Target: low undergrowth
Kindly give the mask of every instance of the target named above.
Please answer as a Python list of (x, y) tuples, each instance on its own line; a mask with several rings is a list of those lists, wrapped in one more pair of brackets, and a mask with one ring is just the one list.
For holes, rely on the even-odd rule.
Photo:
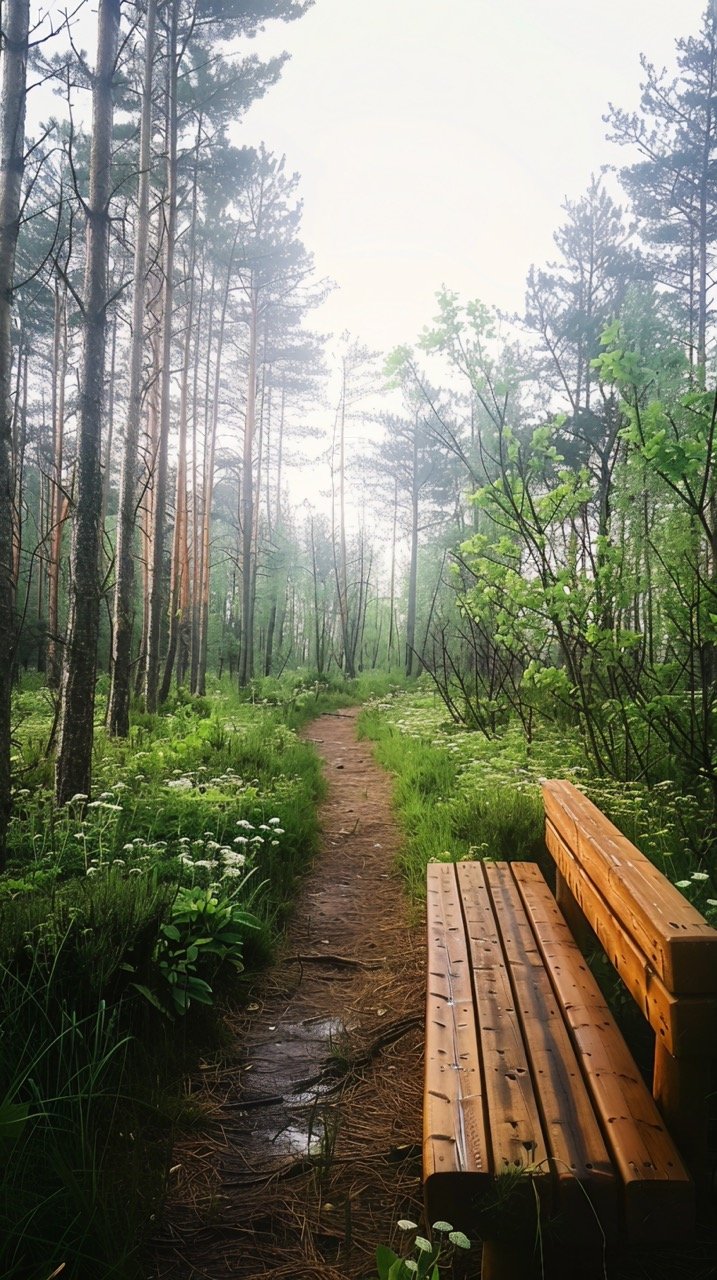
[(512, 723), (498, 736), (491, 739), (476, 731), (461, 728), (446, 719), (445, 707), (431, 690), (420, 681), (414, 688), (371, 701), (360, 715), (359, 730), (375, 742), (377, 759), (395, 774), (395, 805), (406, 836), (399, 857), (411, 894), (419, 899), (425, 892), (425, 867), (431, 859), (490, 858), (544, 861), (546, 857), (543, 841), (543, 807), (539, 784), (541, 777), (568, 778), (582, 789), (630, 840), (637, 844), (707, 918), (717, 925), (717, 869), (714, 852), (714, 834), (704, 820), (704, 809), (698, 798), (684, 793), (677, 783), (665, 780), (652, 787), (635, 782), (621, 782), (592, 776), (586, 768), (578, 734), (551, 726), (537, 726), (529, 743), (519, 723)]
[(314, 852), (317, 835), (316, 805), (323, 787), (318, 759), (310, 746), (298, 738), (283, 705), (260, 704), (223, 688), (208, 699), (177, 699), (157, 716), (135, 715), (129, 741), (110, 741), (97, 727), (92, 798), (77, 796), (59, 812), (51, 804), (51, 760), (46, 750), (53, 711), (43, 690), (21, 690), (16, 702), (16, 787), (7, 871), (0, 878), (0, 1269), (3, 1280), (46, 1280), (52, 1273), (71, 1278), (137, 1276), (142, 1244), (162, 1195), (173, 1127), (188, 1120), (178, 1094), (185, 1069), (220, 1031), (209, 1005), (237, 995), (236, 973), (266, 961), (292, 901), (295, 884)]

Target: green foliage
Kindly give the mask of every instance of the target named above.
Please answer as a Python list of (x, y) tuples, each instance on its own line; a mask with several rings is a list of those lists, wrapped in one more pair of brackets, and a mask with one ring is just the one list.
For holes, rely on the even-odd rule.
[[(432, 1228), (432, 1240), (416, 1233), (413, 1242), (413, 1256), (403, 1257), (387, 1246), (378, 1246), (376, 1253), (378, 1280), (439, 1280), (439, 1264), (449, 1259), (455, 1249), (470, 1250), (470, 1242), (463, 1232), (456, 1230), (447, 1222), (435, 1222)], [(403, 1218), (397, 1224), (399, 1229), (406, 1232), (418, 1232), (417, 1224)]]
[(627, 783), (596, 775), (587, 769), (579, 731), (575, 726), (537, 722), (532, 740), (527, 740), (521, 721), (515, 717), (492, 738), (446, 721), (444, 705), (435, 694), (419, 688), (376, 701), (362, 712), (359, 729), (376, 743), (376, 757), (395, 774), (394, 801), (405, 838), (398, 857), (412, 896), (419, 898), (425, 893), (425, 867), (430, 860), (484, 858), (548, 861), (543, 842), (544, 814), (539, 782), (542, 777), (567, 777), (581, 788), (630, 840), (634, 842), (713, 924), (717, 925), (717, 879), (715, 875), (713, 838), (698, 799), (685, 793), (676, 779), (664, 779), (652, 786), (636, 781)]
[(295, 883), (313, 854), (317, 836), (316, 805), (323, 788), (317, 756), (285, 722), (280, 709), (246, 703), (223, 689), (210, 701), (173, 698), (161, 716), (135, 715), (130, 742), (108, 741), (98, 725), (95, 752), (95, 798), (77, 797), (60, 812), (53, 808), (45, 752), (52, 709), (41, 689), (20, 690), (16, 758), (20, 775), (15, 800), (8, 874), (0, 877), (0, 1233), (1, 1275), (42, 1280), (64, 1262), (68, 1277), (111, 1276), (127, 1280), (135, 1274), (147, 1220), (163, 1191), (168, 1129), (158, 1105), (188, 1037), (211, 1029), (196, 1016), (222, 986), (229, 996), (240, 968), (263, 962), (290, 906)]
[(193, 1002), (210, 1005), (214, 1002), (211, 981), (224, 963), (230, 964), (236, 973), (243, 970), (242, 955), (246, 930), (260, 928), (258, 919), (219, 891), (216, 886), (204, 888), (198, 885), (190, 888), (180, 887), (172, 905), (169, 921), (161, 925), (152, 960), (158, 982), (159, 991), (135, 982), (136, 989), (163, 1012), (185, 1015)]
[(405, 836), (398, 858), (412, 895), (421, 898), (425, 892), (425, 866), (432, 860), (485, 857), (534, 860), (544, 854), (542, 801), (536, 784), (529, 785), (525, 741), (518, 727), (490, 742), (482, 735), (447, 724), (441, 704), (432, 693), (413, 691), (371, 704), (361, 715), (359, 731), (376, 742), (376, 758), (395, 774), (394, 801)]

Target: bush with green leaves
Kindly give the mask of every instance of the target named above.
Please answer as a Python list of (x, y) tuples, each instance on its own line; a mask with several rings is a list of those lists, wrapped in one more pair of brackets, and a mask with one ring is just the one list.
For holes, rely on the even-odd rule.
[(211, 1006), (214, 999), (212, 983), (223, 964), (229, 964), (235, 973), (243, 970), (242, 955), (246, 931), (261, 927), (258, 919), (222, 893), (217, 885), (206, 887), (196, 886), (190, 888), (180, 887), (172, 904), (169, 922), (161, 924), (153, 958), (154, 989), (142, 983), (133, 983), (135, 989), (163, 1013), (185, 1015), (193, 1002)]

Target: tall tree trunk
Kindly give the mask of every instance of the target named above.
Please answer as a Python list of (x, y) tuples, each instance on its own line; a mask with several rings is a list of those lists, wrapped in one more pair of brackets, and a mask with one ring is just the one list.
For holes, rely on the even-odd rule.
[(398, 519), (398, 479), (397, 476), (394, 480), (394, 497), (392, 531), (391, 551), (389, 628), (387, 650), (387, 665), (390, 672), (391, 667), (393, 648), (396, 564), (397, 523)]
[(414, 658), (416, 615), (418, 540), (418, 518), (419, 496), (418, 467), (418, 420), (416, 418), (413, 441), (411, 507), (411, 540), (406, 629), (406, 656), (405, 671), (408, 678), (413, 674)]
[(152, 98), (157, 0), (148, 0), (146, 22), (139, 155), (138, 208), (135, 235), (131, 340), (129, 358), (129, 382), (117, 523), (112, 668), (112, 676), (107, 718), (109, 735), (125, 737), (129, 734), (129, 721), (133, 611), (134, 566), (133, 545), (137, 510), (139, 475), (138, 451), (142, 401), (142, 372), (146, 281), (150, 220), (149, 216), (152, 115)]
[(24, 336), (21, 332), (18, 348), (18, 364), (13, 421), (13, 443), (12, 448), (14, 479), (13, 512), (13, 591), (17, 593), (19, 583), (22, 553), (22, 538), (23, 528), (22, 509), (24, 478), (24, 462), (27, 434), (28, 374), (28, 353), (24, 345)]
[(166, 165), (166, 194), (164, 218), (164, 287), (163, 292), (159, 434), (153, 486), (152, 563), (146, 667), (146, 710), (156, 712), (158, 705), (161, 638), (162, 631), (163, 575), (170, 411), (173, 287), (176, 221), (177, 113), (177, 49), (178, 5), (175, 1), (171, 6), (168, 39), (168, 56), (166, 117), (167, 160)]
[(243, 451), (242, 482), (242, 646), (239, 681), (240, 686), (246, 686), (253, 676), (253, 567), (254, 497), (253, 470), (253, 449), (256, 424), (256, 395), (258, 328), (258, 301), (256, 287), (252, 284), (250, 295), (248, 378)]
[[(211, 515), (213, 495), (215, 455), (219, 408), (224, 337), (235, 251), (240, 228), (237, 224), (227, 269), (215, 358), (214, 386), (211, 415), (211, 428), (207, 429), (205, 413), (205, 448), (203, 494), (203, 521), (202, 526), (199, 642), (197, 665), (197, 692), (202, 697), (206, 690), (206, 679), (211, 560)], [(209, 364), (207, 364), (207, 388), (209, 383)]]
[[(107, 408), (107, 424), (104, 454), (102, 465), (102, 499), (101, 514), (102, 536), (106, 544), (110, 546), (106, 526), (109, 503), (111, 470), (112, 448), (114, 435), (115, 389), (117, 346), (117, 316), (115, 313), (112, 324), (112, 336), (108, 383)], [(109, 557), (111, 563), (111, 551)]]
[(105, 370), (108, 282), (113, 104), (112, 86), (117, 54), (120, 12), (119, 0), (99, 0), (97, 61), (93, 85), (93, 108), (83, 310), (84, 335), (80, 389), (76, 496), (73, 528), (68, 630), (64, 655), (55, 782), (57, 804), (64, 804), (76, 793), (90, 794), (100, 593), (99, 576), (102, 489), (101, 468), (102, 413)]
[(12, 344), (11, 315), (24, 162), (24, 150), (29, 11), (29, 0), (6, 0), (3, 16), (2, 83), (0, 101), (0, 500), (0, 687), (0, 871), (5, 865), (6, 832), (11, 810), (11, 709), (12, 661), (16, 636), (15, 597), (13, 573), (13, 504), (14, 490), (12, 444)]
[[(198, 446), (199, 426), (199, 374), (202, 354), (200, 338), (204, 331), (204, 299), (205, 257), (203, 253), (198, 306), (196, 339), (194, 346), (194, 363), (192, 405), (192, 572), (190, 650), (189, 658), (191, 694), (197, 694), (199, 646), (202, 541), (201, 535), (202, 525), (201, 517)], [(206, 345), (207, 363), (204, 391), (205, 410), (203, 415), (205, 439), (208, 419), (207, 400), (212, 331), (214, 291), (213, 276), (210, 290)]]
[[(198, 200), (198, 168), (202, 126), (201, 114), (197, 130), (192, 191), (192, 204), (187, 282), (188, 295), (183, 350), (179, 412), (178, 453), (176, 475), (175, 517), (170, 568), (169, 637), (168, 649), (159, 697), (160, 704), (168, 697), (178, 649), (186, 650), (186, 631), (189, 620), (189, 594), (190, 590), (188, 540), (187, 451), (190, 379), (195, 296), (196, 231)], [(185, 665), (184, 653), (180, 652), (178, 664), (178, 683), (182, 682)]]
[(48, 684), (53, 688), (59, 688), (62, 665), (60, 651), (59, 616), (59, 596), (63, 521), (62, 516), (65, 504), (62, 482), (65, 399), (68, 355), (67, 304), (66, 287), (57, 285), (55, 293), (52, 405), (53, 437), (53, 453), (50, 512), (50, 539), (48, 573)]
[[(146, 689), (146, 666), (149, 643), (150, 615), (150, 601), (152, 593), (154, 509), (154, 482), (159, 446), (159, 386), (161, 363), (161, 300), (163, 288), (160, 284), (154, 300), (149, 302), (149, 311), (152, 318), (152, 329), (149, 340), (152, 373), (147, 398), (147, 418), (144, 436), (144, 447), (141, 453), (143, 472), (142, 483), (143, 489), (138, 511), (140, 532), (140, 559), (142, 574), (142, 618), (141, 635), (134, 682), (135, 697), (139, 698)], [(157, 311), (152, 310), (156, 303)]]

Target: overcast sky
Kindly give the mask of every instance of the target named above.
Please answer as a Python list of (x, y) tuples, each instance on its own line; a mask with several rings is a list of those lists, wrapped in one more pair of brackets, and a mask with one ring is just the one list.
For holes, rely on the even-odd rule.
[(442, 284), (510, 310), (522, 306), (524, 278), (530, 263), (549, 259), (563, 198), (580, 196), (592, 172), (624, 155), (605, 141), (602, 117), (609, 100), (626, 107), (638, 105), (641, 51), (660, 66), (674, 63), (674, 38), (697, 30), (705, 0), (449, 0), (320, 0), (297, 24), (274, 24), (260, 39), (261, 52), (288, 50), (292, 56), (280, 83), (249, 111), (237, 138), (286, 154), (290, 168), (300, 171), (305, 204), (304, 237), (320, 271), (340, 286), (319, 314), (317, 323), (338, 333), (345, 328), (380, 349), (413, 339), (433, 313), (432, 297)]

